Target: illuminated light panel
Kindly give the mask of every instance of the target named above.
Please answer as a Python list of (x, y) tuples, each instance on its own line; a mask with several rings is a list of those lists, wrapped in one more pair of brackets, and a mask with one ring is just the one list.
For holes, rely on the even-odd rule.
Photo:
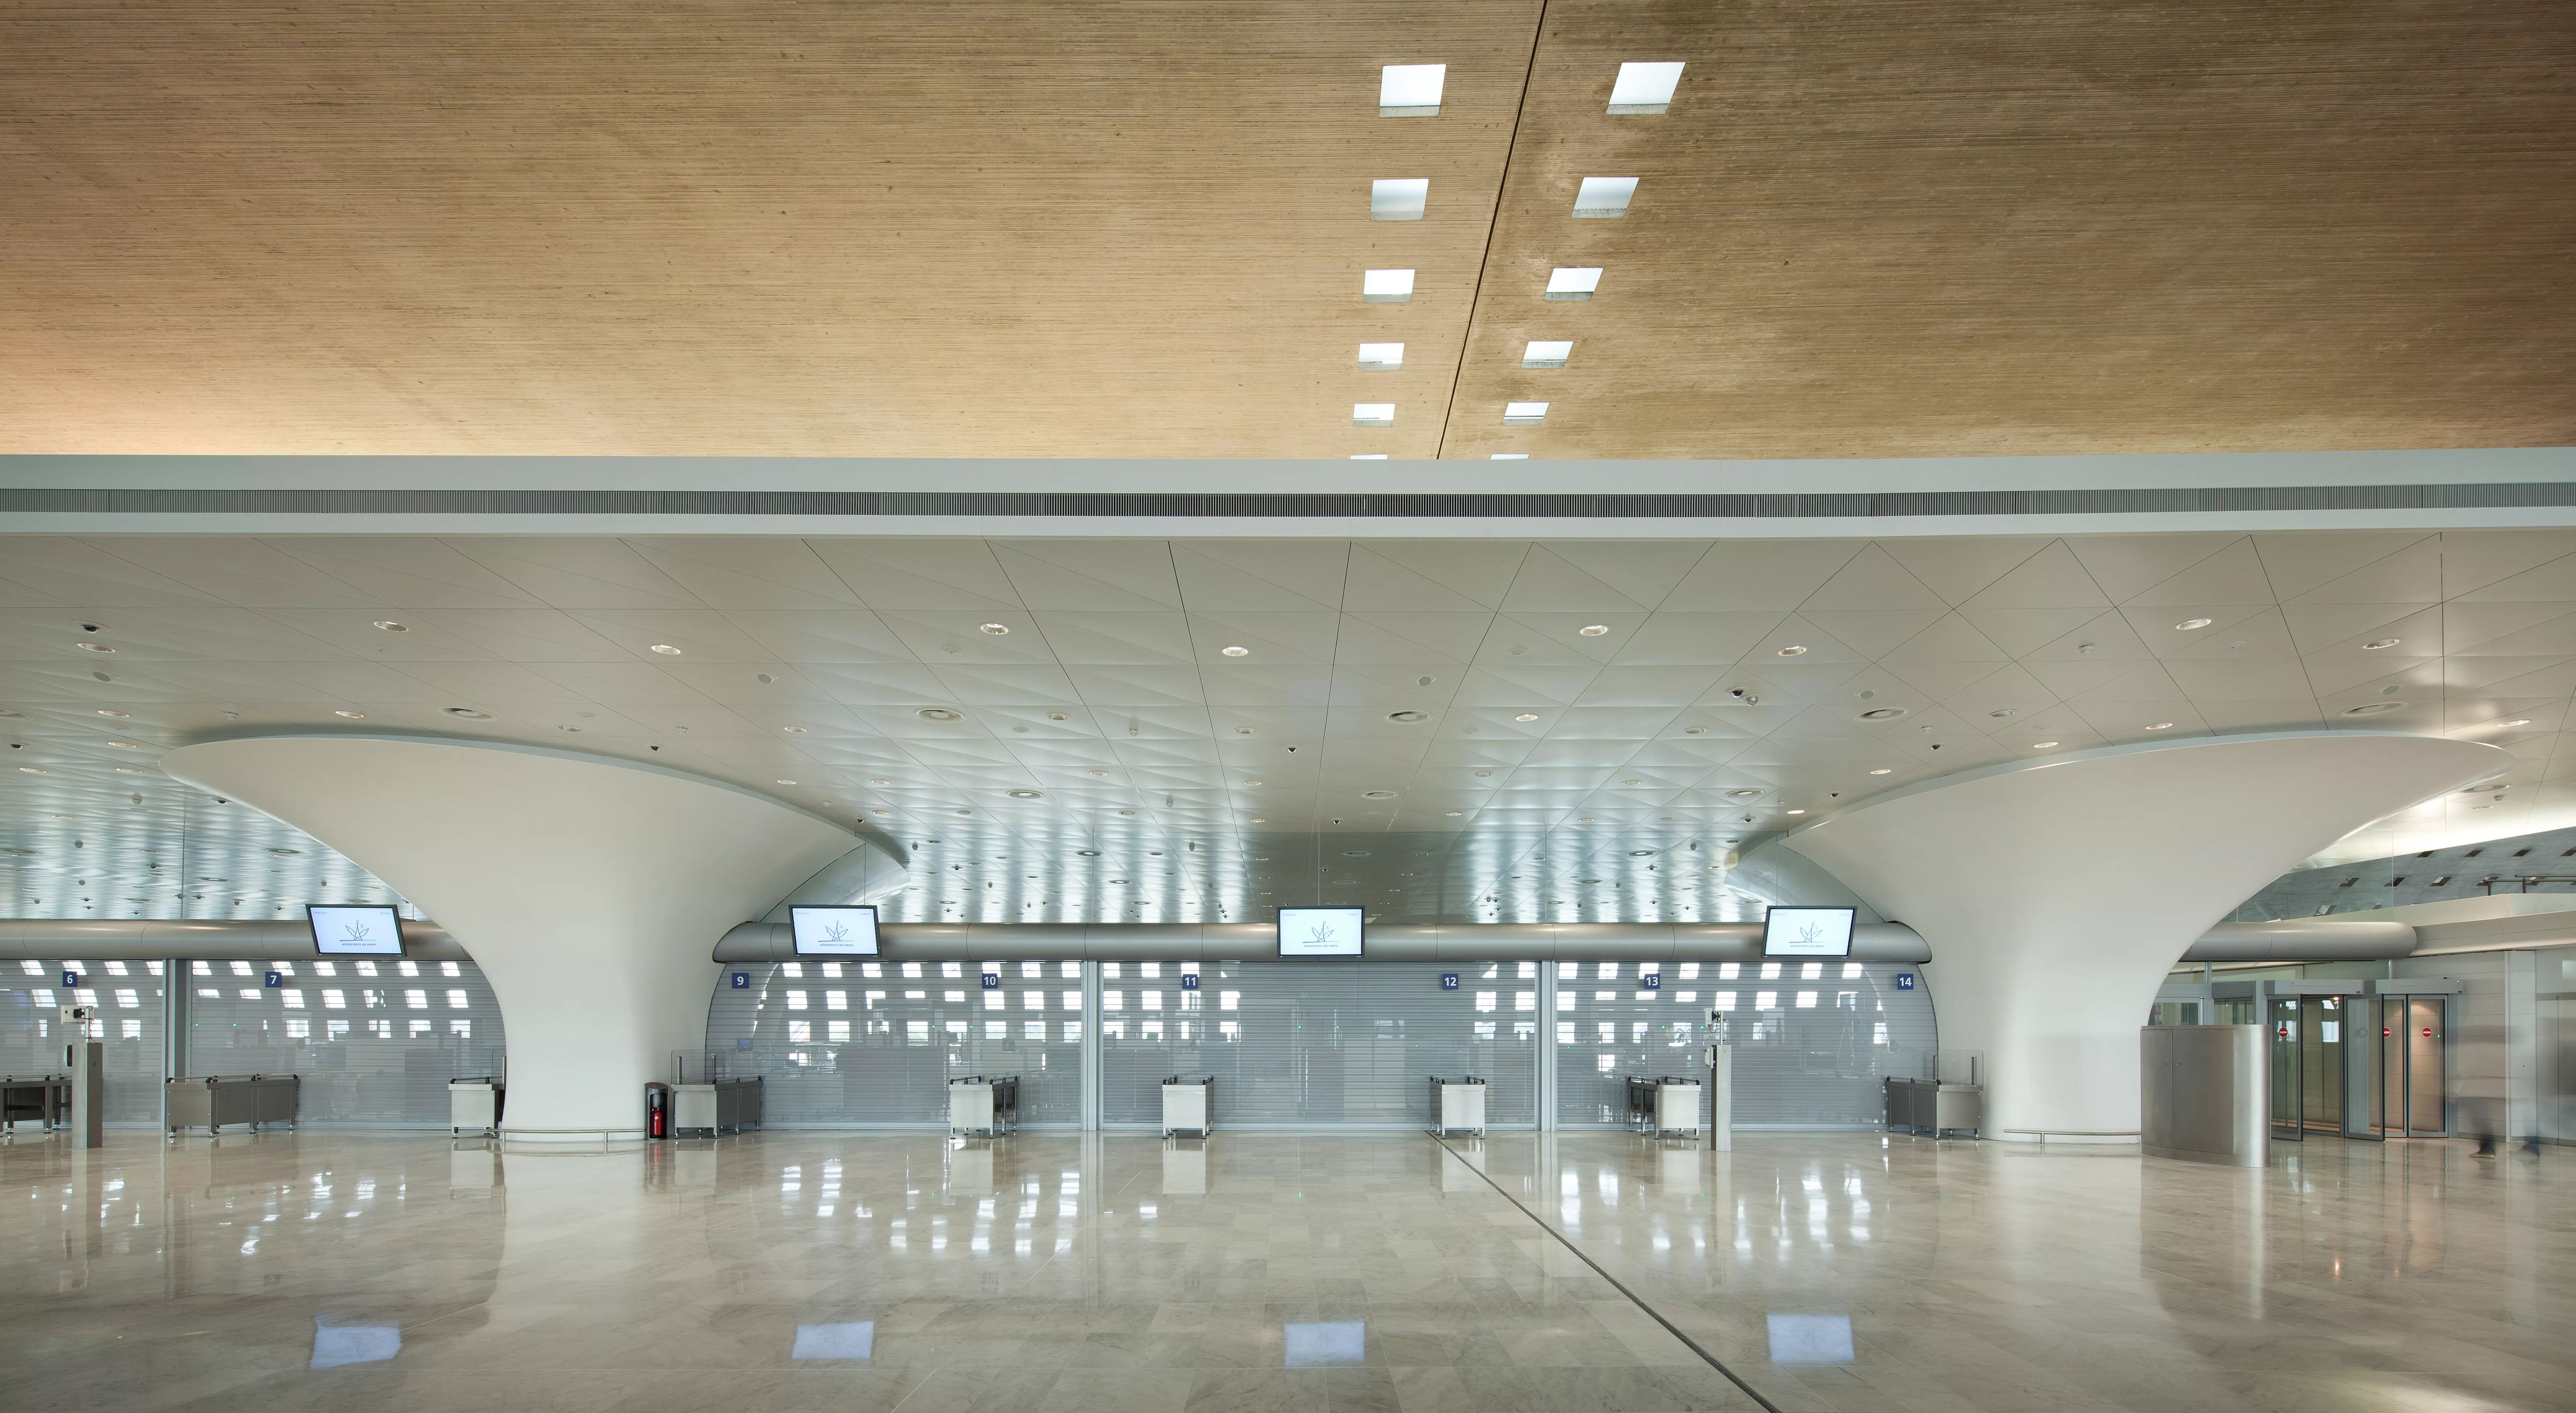
[(1409, 269), (1372, 269), (1363, 271), (1363, 302), (1409, 302), (1412, 297), (1416, 271)]
[[(1423, 219), (1426, 210), (1429, 179), (1377, 179), (1372, 182), (1370, 210), (1370, 219), (1382, 221), (1409, 221)], [(1631, 193), (1635, 184), (1634, 179), (1620, 179), (1627, 181)], [(1586, 190), (1589, 190), (1591, 179), (1586, 179)], [(1625, 201), (1622, 197), (1621, 209), (1624, 213)]]
[[(1573, 211), (1574, 217), (1582, 219), (1617, 219), (1626, 216), (1638, 185), (1636, 177), (1584, 177), (1581, 182)], [(1419, 209), (1410, 219), (1419, 219)]]
[(1597, 291), (1603, 272), (1603, 267), (1558, 267), (1552, 270), (1543, 297), (1551, 301), (1589, 301)]
[(1400, 369), (1403, 363), (1405, 345), (1401, 342), (1364, 342), (1358, 345), (1358, 367), (1363, 371), (1391, 371)]
[(1620, 66), (1606, 110), (1609, 115), (1660, 115), (1667, 112), (1685, 65), (1681, 62), (1627, 62)]
[(1571, 356), (1572, 341), (1527, 341), (1521, 366), (1525, 368), (1563, 368)]
[(1392, 427), (1395, 415), (1395, 403), (1354, 403), (1353, 408), (1353, 425), (1361, 427)]
[(1445, 84), (1446, 64), (1382, 65), (1379, 110), (1380, 117), (1416, 117), (1437, 116)]
[(1504, 426), (1531, 426), (1542, 425), (1549, 407), (1548, 402), (1509, 402), (1506, 406), (1503, 419)]

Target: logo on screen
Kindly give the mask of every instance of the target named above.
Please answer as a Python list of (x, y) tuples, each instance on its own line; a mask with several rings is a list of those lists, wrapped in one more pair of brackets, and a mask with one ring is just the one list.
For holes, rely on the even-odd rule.
[(356, 948), (363, 947), (373, 940), (372, 928), (363, 919), (351, 919), (344, 923), (338, 941), (342, 946)]
[(817, 940), (829, 944), (845, 944), (854, 940), (854, 935), (846, 923), (839, 921), (833, 921), (826, 924), (819, 933)]

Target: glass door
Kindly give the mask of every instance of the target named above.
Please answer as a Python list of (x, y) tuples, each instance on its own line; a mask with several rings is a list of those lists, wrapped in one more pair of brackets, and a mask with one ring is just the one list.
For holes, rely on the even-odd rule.
[(2272, 1132), (2275, 1140), (2302, 1141), (2306, 1129), (2301, 1118), (2301, 1099), (2304, 1086), (2301, 999), (2293, 996), (2276, 996), (2269, 1002), (2271, 1110)]
[(2339, 1134), (2343, 1128), (2345, 1015), (2346, 997), (2327, 995), (2299, 997), (2300, 1082), (2298, 1127), (2307, 1132)]
[(2375, 1128), (2383, 1137), (2434, 1137), (2446, 1134), (2446, 997), (2378, 997), (2382, 1047)]
[(2545, 994), (2539, 998), (2540, 1045), (2538, 1134), (2544, 1142), (2576, 1143), (2576, 994)]

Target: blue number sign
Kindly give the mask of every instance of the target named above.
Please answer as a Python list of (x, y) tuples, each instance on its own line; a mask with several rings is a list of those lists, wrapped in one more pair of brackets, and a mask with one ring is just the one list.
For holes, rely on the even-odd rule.
[(1182, 989), (1186, 991), (1194, 991), (1200, 989), (1200, 975), (1196, 973), (1185, 973), (1181, 975), (1180, 982)]
[(1001, 986), (1001, 976), (995, 973), (981, 973), (981, 988), (985, 990), (999, 990)]
[(1440, 979), (1440, 987), (1445, 990), (1459, 990), (1461, 986), (1461, 979), (1459, 974), (1453, 973), (1443, 973)]
[(1916, 976), (1911, 973), (1899, 973), (1896, 978), (1897, 989), (1910, 991), (1916, 989)]
[(1661, 982), (1660, 974), (1649, 973), (1640, 978), (1642, 987), (1648, 990), (1659, 990)]
[(750, 989), (750, 978), (748, 972), (737, 971), (730, 974), (730, 984), (732, 989)]
[(79, 981), (79, 975), (76, 971), (66, 970), (61, 973), (60, 987), (66, 989), (77, 988)]
[(273, 989), (282, 987), (283, 978), (280, 972), (272, 970), (264, 973), (264, 987)]

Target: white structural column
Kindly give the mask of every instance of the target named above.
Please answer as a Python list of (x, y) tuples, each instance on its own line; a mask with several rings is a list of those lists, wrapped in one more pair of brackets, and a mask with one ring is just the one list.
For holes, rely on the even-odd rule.
[(643, 1083), (661, 1075), (673, 1050), (702, 1053), (716, 939), (734, 924), (760, 916), (780, 897), (861, 840), (821, 817), (734, 786), (655, 767), (571, 753), (424, 738), (309, 736), (214, 741), (168, 752), (162, 766), (172, 777), (271, 814), (337, 849), (420, 907), (471, 954), (493, 987), (505, 1023), (509, 1079), (504, 1132), (519, 1141), (588, 1140), (640, 1131)]
[(1987, 1135), (2003, 1139), (2134, 1133), (2139, 1126), (2138, 1037), (2157, 987), (2193, 941), (2264, 885), (2352, 830), (2440, 793), (2500, 774), (2513, 764), (2509, 753), (2482, 743), (2380, 732), (2342, 731), (2253, 734), (2102, 748), (1972, 770), (1864, 801), (1786, 837), (1786, 845), (1825, 865), (1888, 918), (1911, 925), (1929, 944), (1941, 1049), (1984, 1052)]

